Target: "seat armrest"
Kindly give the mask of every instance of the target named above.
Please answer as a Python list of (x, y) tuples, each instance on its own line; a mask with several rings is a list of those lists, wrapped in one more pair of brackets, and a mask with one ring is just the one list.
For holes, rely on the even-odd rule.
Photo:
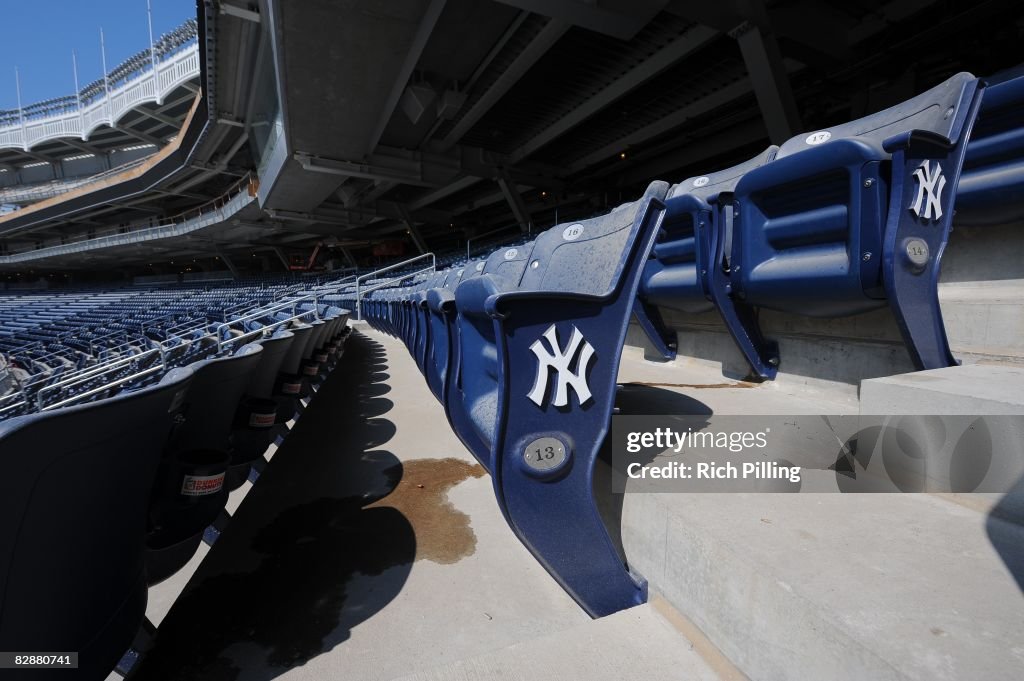
[(531, 305), (549, 305), (553, 303), (570, 302), (581, 304), (602, 304), (607, 303), (614, 299), (614, 294), (598, 295), (557, 291), (511, 291), (490, 296), (485, 302), (484, 308), (487, 315), (496, 319), (505, 319), (513, 316), (515, 310)]
[(426, 294), (427, 305), (431, 311), (439, 313), (445, 313), (454, 311), (455, 307), (455, 297), (451, 290), (446, 288), (429, 289)]
[(810, 177), (844, 168), (859, 168), (867, 162), (887, 160), (891, 157), (886, 151), (859, 139), (848, 138), (834, 141), (815, 147), (811, 147), (750, 171), (738, 182), (735, 192), (737, 198), (761, 191), (792, 183), (796, 184)]
[(883, 143), (884, 149), (891, 154), (899, 150), (906, 150), (910, 156), (921, 158), (935, 158), (946, 154), (954, 144), (950, 139), (941, 134), (926, 130), (912, 130), (887, 138)]

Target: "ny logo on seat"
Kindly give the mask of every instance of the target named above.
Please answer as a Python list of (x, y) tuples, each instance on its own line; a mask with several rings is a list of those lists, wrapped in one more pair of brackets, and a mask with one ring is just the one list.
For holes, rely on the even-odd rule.
[[(553, 368), (557, 373), (556, 389), (552, 404), (557, 407), (565, 407), (568, 403), (568, 386), (576, 392), (580, 406), (584, 404), (592, 397), (586, 378), (588, 367), (595, 354), (595, 349), (584, 338), (580, 331), (574, 326), (570, 340), (564, 352), (561, 351), (556, 327), (553, 323), (542, 335), (550, 343), (550, 352), (539, 337), (529, 348), (538, 359), (537, 372), (533, 387), (527, 397), (539, 407), (543, 407), (543, 401), (548, 387), (549, 369)], [(570, 368), (578, 352), (576, 371), (572, 372)]]
[(941, 200), (942, 192), (946, 184), (946, 180), (942, 173), (941, 165), (936, 161), (933, 172), (928, 160), (924, 160), (918, 168), (914, 170), (913, 174), (918, 184), (918, 190), (915, 201), (910, 208), (917, 216), (926, 220), (933, 219), (937, 220), (942, 217)]

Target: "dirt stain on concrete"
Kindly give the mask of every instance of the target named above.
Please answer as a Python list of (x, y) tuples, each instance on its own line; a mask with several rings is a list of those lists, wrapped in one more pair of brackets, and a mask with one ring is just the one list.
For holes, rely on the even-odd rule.
[(480, 465), (449, 457), (441, 459), (419, 459), (403, 463), (402, 477), (390, 494), (366, 507), (391, 508), (400, 512), (412, 525), (416, 542), (415, 560), (425, 559), (441, 564), (452, 564), (474, 553), (477, 541), (468, 515), (458, 510), (448, 498), (449, 491), (458, 484), (468, 479), (482, 477), (486, 472)]
[(724, 383), (701, 384), (653, 382), (631, 381), (623, 385), (634, 385), (652, 387), (684, 388), (699, 389), (726, 389), (731, 388), (746, 389), (755, 388), (759, 384), (745, 381)]

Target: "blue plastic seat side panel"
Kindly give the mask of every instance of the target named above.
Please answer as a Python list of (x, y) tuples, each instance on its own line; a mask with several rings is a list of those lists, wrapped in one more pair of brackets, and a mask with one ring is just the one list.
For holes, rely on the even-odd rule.
[[(604, 287), (603, 295), (574, 292), (520, 290), (491, 297), (485, 304), (493, 319), (498, 348), (501, 387), (498, 394), (499, 431), (493, 447), (494, 481), (504, 510), (515, 531), (548, 570), (592, 616), (601, 616), (646, 600), (646, 583), (625, 567), (605, 529), (592, 495), (593, 470), (601, 443), (608, 431), (615, 397), (618, 364), (641, 273), (664, 216), (664, 206), (655, 194), (633, 206), (627, 239), (618, 241), (618, 230), (610, 229), (608, 242), (621, 244), (616, 255), (619, 279)], [(561, 467), (540, 473), (525, 463), (530, 444), (544, 436), (559, 440), (570, 454)], [(569, 360), (563, 368), (554, 370), (549, 363), (561, 361)], [(540, 237), (533, 257), (537, 260)], [(559, 264), (554, 258), (546, 265)]]
[(1024, 218), (1024, 200), (1020, 199), (1024, 191), (1024, 68), (1005, 74), (1003, 81), (987, 86), (978, 117), (971, 135), (957, 192), (956, 209), (956, 221), (957, 225), (986, 226), (1011, 223)]

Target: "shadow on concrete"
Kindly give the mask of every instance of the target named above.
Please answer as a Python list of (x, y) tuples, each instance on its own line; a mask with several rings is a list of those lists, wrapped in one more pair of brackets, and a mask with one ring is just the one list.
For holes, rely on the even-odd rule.
[(712, 410), (708, 405), (697, 399), (682, 393), (660, 387), (647, 385), (640, 383), (627, 383), (622, 385), (616, 397), (616, 406), (622, 415), (712, 415)]
[[(621, 415), (709, 416), (714, 412), (707, 404), (697, 399), (681, 393), (663, 388), (636, 383), (628, 383), (621, 386), (616, 397), (615, 405)], [(624, 493), (615, 493), (613, 483), (615, 476), (625, 474), (624, 470), (614, 470), (611, 432), (602, 444), (595, 466), (592, 489), (595, 501), (610, 538), (623, 561), (627, 563), (621, 535)], [(658, 452), (644, 450), (629, 460), (645, 465), (655, 458)]]
[(392, 453), (377, 449), (395, 436), (395, 425), (382, 417), (393, 405), (379, 396), (388, 392), (385, 354), (378, 344), (357, 332), (352, 333), (341, 361), (274, 456), (258, 482), (158, 629), (156, 644), (132, 678), (146, 681), (202, 679), (206, 681), (269, 680), (332, 649), (349, 638), (351, 629), (383, 608), (403, 587), (417, 553), (417, 539), (411, 522), (399, 509), (382, 505), (369, 507), (394, 491), (405, 474), (401, 463)]
[(1024, 593), (1024, 478), (1021, 478), (999, 501), (986, 519), (986, 531), (990, 541), (1003, 562), (1015, 580), (1019, 589)]

